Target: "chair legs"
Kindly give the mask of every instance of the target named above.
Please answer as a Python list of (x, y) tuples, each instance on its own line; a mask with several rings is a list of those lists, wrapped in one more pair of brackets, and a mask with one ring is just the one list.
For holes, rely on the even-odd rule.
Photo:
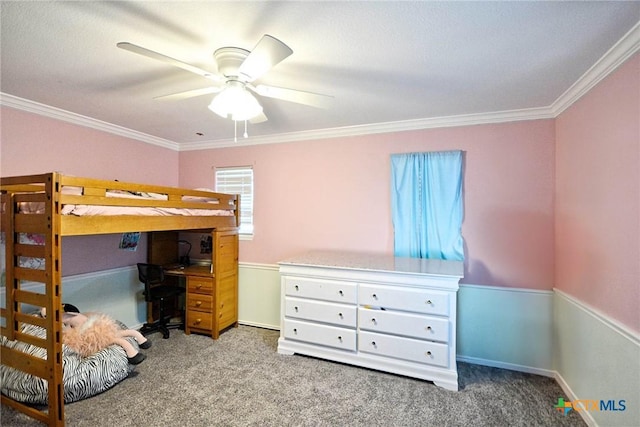
[[(169, 329), (184, 329), (184, 322), (173, 323), (169, 323), (169, 318), (165, 317), (164, 299), (159, 299), (159, 319), (152, 323), (146, 323), (141, 327), (139, 331), (142, 335), (146, 336), (153, 333), (158, 332), (162, 332), (163, 339), (168, 339), (170, 334), (169, 333)], [(182, 318), (184, 319), (184, 314)]]
[(141, 327), (139, 331), (142, 335), (146, 336), (156, 332), (162, 332), (164, 340), (169, 338), (169, 330), (163, 325), (157, 322), (152, 323), (146, 323)]

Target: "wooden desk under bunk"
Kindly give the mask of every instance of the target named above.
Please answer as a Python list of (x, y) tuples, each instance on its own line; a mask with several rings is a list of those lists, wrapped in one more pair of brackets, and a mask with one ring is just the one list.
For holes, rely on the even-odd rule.
[[(225, 289), (226, 283), (233, 282), (237, 286), (237, 267), (231, 267), (232, 259), (237, 261), (237, 234), (240, 200), (239, 196), (208, 191), (70, 176), (54, 172), (45, 174), (15, 177), (0, 177), (0, 228), (5, 232), (6, 270), (6, 304), (0, 311), (2, 322), (0, 333), (10, 341), (21, 341), (42, 349), (47, 353), (43, 360), (14, 347), (0, 346), (0, 356), (3, 365), (45, 380), (47, 384), (47, 408), (36, 407), (2, 394), (1, 402), (14, 408), (30, 417), (53, 426), (64, 426), (63, 346), (62, 341), (62, 249), (63, 237), (134, 232), (156, 232), (172, 230), (208, 233), (212, 231), (218, 246), (225, 246), (213, 258), (214, 271), (212, 278), (215, 289)], [(23, 244), (19, 238), (22, 233), (42, 234), (44, 245)], [(48, 314), (45, 319), (22, 312), (24, 304), (45, 308)], [(24, 257), (44, 258), (44, 269), (25, 267), (20, 263)], [(46, 338), (37, 338), (23, 332), (23, 326), (37, 326), (46, 330)], [(224, 322), (214, 316), (212, 308), (212, 330), (199, 330), (216, 336)], [(24, 283), (39, 282), (44, 286), (43, 293), (23, 288)], [(217, 290), (212, 295), (212, 304), (218, 304), (220, 298)]]
[(188, 336), (191, 332), (209, 334), (213, 339), (217, 339), (221, 331), (231, 326), (237, 327), (238, 323), (238, 233), (236, 228), (214, 229), (211, 233), (213, 245), (210, 262), (196, 262), (192, 265), (181, 267), (177, 267), (175, 262), (178, 257), (178, 232), (157, 232), (151, 233), (150, 237), (148, 258), (150, 263), (168, 266), (165, 274), (185, 281), (186, 294), (185, 305), (185, 332)]

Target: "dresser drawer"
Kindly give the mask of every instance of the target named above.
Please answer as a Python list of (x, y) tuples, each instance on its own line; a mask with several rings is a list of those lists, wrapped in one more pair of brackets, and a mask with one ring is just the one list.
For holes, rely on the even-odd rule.
[(296, 298), (292, 297), (285, 297), (285, 316), (308, 320), (328, 323), (356, 328), (356, 306), (333, 303), (314, 300)]
[(377, 285), (361, 284), (358, 296), (358, 301), (360, 305), (367, 305), (389, 309), (395, 309), (407, 311), (440, 315), (444, 316), (449, 315), (449, 293), (423, 289), (407, 288), (391, 286)]
[(208, 295), (199, 294), (191, 293), (187, 293), (186, 310), (193, 310), (191, 309), (206, 311), (210, 312), (213, 307), (213, 300), (212, 296)]
[(284, 319), (284, 336), (286, 339), (297, 340), (314, 344), (326, 346), (351, 351), (356, 351), (356, 331), (353, 329), (349, 329), (311, 323), (288, 319)]
[(187, 292), (196, 293), (201, 293), (210, 294), (213, 290), (214, 285), (213, 278), (198, 277), (190, 276), (187, 279)]
[(335, 281), (329, 281), (314, 279), (291, 277), (285, 277), (285, 295), (290, 296), (319, 299), (329, 301), (355, 304), (357, 300), (356, 284), (354, 283)]
[(203, 329), (208, 331), (212, 330), (212, 324), (213, 326), (212, 318), (212, 314), (206, 312), (191, 310), (186, 310), (186, 327), (199, 329)]
[(369, 309), (360, 307), (358, 311), (358, 324), (360, 329), (406, 336), (435, 341), (445, 342), (449, 342), (449, 320), (445, 318), (416, 314), (393, 311)]
[(362, 352), (400, 359), (448, 368), (448, 359), (449, 347), (445, 344), (437, 343), (409, 338), (405, 338), (381, 334), (370, 332), (360, 331), (358, 342), (358, 350)]

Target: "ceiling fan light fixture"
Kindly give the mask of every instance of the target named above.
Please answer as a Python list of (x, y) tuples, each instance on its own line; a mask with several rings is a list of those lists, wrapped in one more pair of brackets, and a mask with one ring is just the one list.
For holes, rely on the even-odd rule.
[(214, 97), (208, 108), (216, 114), (224, 118), (230, 118), (235, 121), (240, 121), (249, 120), (261, 114), (263, 109), (255, 97), (246, 90), (243, 83), (236, 81), (230, 81), (227, 85), (221, 92)]

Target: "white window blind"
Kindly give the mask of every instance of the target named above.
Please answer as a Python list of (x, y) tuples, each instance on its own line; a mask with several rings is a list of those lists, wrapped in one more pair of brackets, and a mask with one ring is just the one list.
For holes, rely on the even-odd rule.
[(239, 234), (253, 234), (253, 200), (254, 196), (253, 183), (253, 171), (251, 167), (229, 167), (227, 168), (216, 168), (215, 173), (215, 183), (216, 191), (223, 193), (240, 195), (240, 225)]

